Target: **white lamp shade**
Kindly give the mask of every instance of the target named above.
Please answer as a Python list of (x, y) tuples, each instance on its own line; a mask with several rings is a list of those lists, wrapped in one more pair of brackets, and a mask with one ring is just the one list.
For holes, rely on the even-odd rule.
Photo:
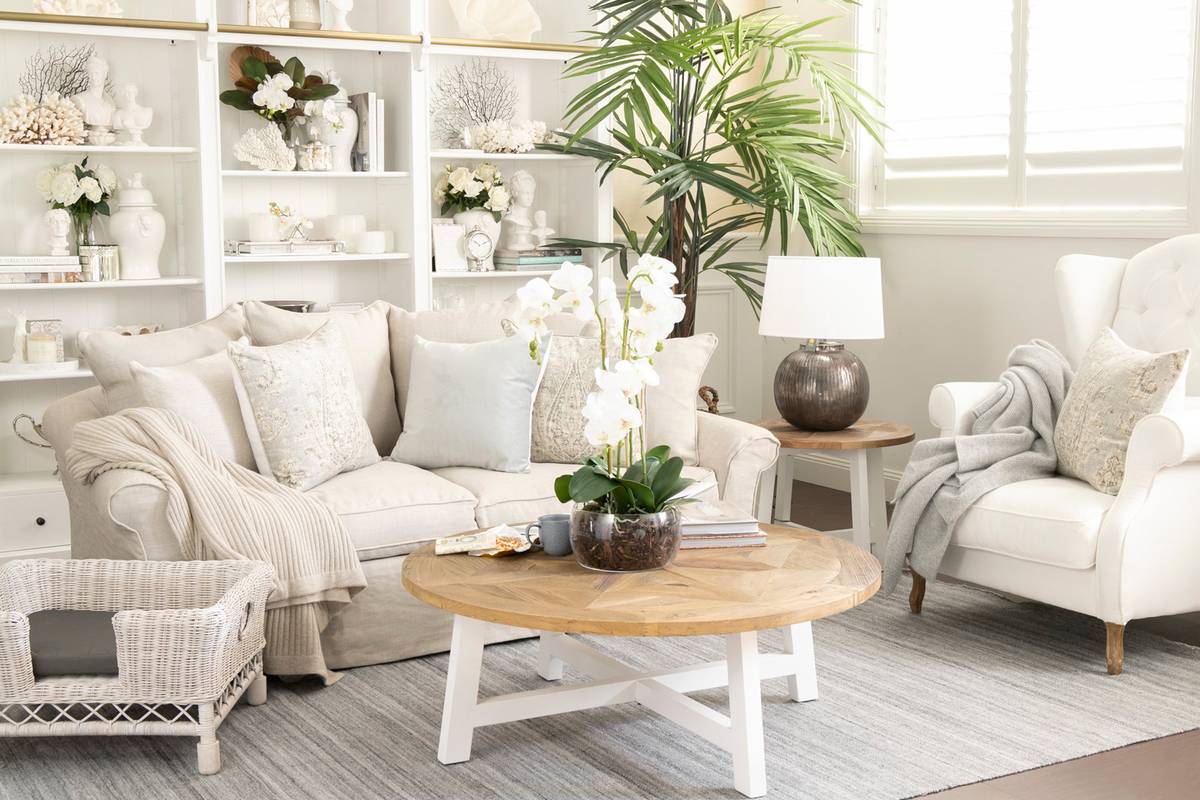
[(831, 257), (779, 257), (769, 257), (759, 327), (760, 335), (791, 338), (848, 340), (881, 339), (884, 333), (880, 260), (875, 258)]

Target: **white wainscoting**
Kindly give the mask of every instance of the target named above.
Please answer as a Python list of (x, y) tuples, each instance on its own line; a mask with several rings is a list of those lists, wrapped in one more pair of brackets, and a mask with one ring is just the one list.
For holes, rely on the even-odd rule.
[[(696, 331), (713, 333), (718, 337), (719, 345), (704, 376), (703, 384), (714, 387), (719, 392), (721, 413), (749, 421), (762, 419), (763, 405), (763, 346), (757, 330), (757, 318), (741, 290), (724, 275), (708, 272), (701, 275), (698, 291)], [(729, 260), (752, 260), (762, 257), (758, 239), (750, 238), (727, 255)]]

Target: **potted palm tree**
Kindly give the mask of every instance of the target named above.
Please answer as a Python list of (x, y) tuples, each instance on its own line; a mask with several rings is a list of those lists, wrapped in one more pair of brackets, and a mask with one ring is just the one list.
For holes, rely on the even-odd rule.
[[(876, 103), (855, 84), (846, 65), (836, 60), (853, 49), (824, 37), (819, 29), (835, 17), (802, 22), (769, 10), (737, 17), (722, 0), (596, 0), (591, 7), (606, 29), (591, 36), (598, 49), (570, 60), (564, 76), (595, 78), (567, 105), (565, 141), (539, 147), (594, 158), (603, 180), (619, 170), (641, 177), (646, 188), (645, 202), (662, 208), (642, 229), (616, 212), (614, 219), (624, 241), (609, 243), (570, 239), (570, 245), (603, 248), (628, 272), (629, 254), (655, 253), (675, 263), (686, 310), (674, 333), (686, 337), (694, 332), (697, 282), (702, 272), (714, 270), (725, 275), (743, 291), (757, 314), (762, 298), (763, 264), (729, 258), (745, 231), (758, 231), (764, 244), (776, 230), (784, 253), (790, 246), (790, 233), (798, 223), (813, 251), (820, 255), (862, 255), (857, 217), (845, 199), (850, 181), (838, 168), (856, 122), (878, 140), (879, 124), (869, 107)], [(598, 126), (610, 125), (611, 143), (595, 135)], [(798, 87), (803, 78), (812, 86), (807, 93)]]

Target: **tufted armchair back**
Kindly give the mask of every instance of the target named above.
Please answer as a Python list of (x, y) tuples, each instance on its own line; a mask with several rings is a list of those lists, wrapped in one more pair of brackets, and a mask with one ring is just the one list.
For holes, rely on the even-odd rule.
[(1200, 234), (1190, 234), (1163, 241), (1127, 259), (1069, 254), (1060, 260), (1055, 271), (1055, 287), (1066, 332), (1067, 354), (1075, 365), (1104, 327), (1109, 326), (1129, 345), (1148, 351), (1159, 352), (1190, 348), (1194, 354), (1187, 382), (1187, 395), (1200, 396)]

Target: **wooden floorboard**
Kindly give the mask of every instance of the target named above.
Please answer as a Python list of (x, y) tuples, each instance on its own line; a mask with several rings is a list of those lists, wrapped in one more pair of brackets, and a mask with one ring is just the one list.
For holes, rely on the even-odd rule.
[[(972, 785), (955, 788), (926, 796), (938, 800), (1113, 800), (1180, 800), (1200, 797), (1200, 729), (1133, 745)], [(797, 481), (793, 489), (791, 521), (820, 530), (843, 530), (851, 525), (848, 493)], [(1200, 613), (1133, 621), (1131, 626), (1149, 629), (1174, 640), (1200, 646)], [(1129, 663), (1126, 669), (1136, 669), (1136, 664)]]

